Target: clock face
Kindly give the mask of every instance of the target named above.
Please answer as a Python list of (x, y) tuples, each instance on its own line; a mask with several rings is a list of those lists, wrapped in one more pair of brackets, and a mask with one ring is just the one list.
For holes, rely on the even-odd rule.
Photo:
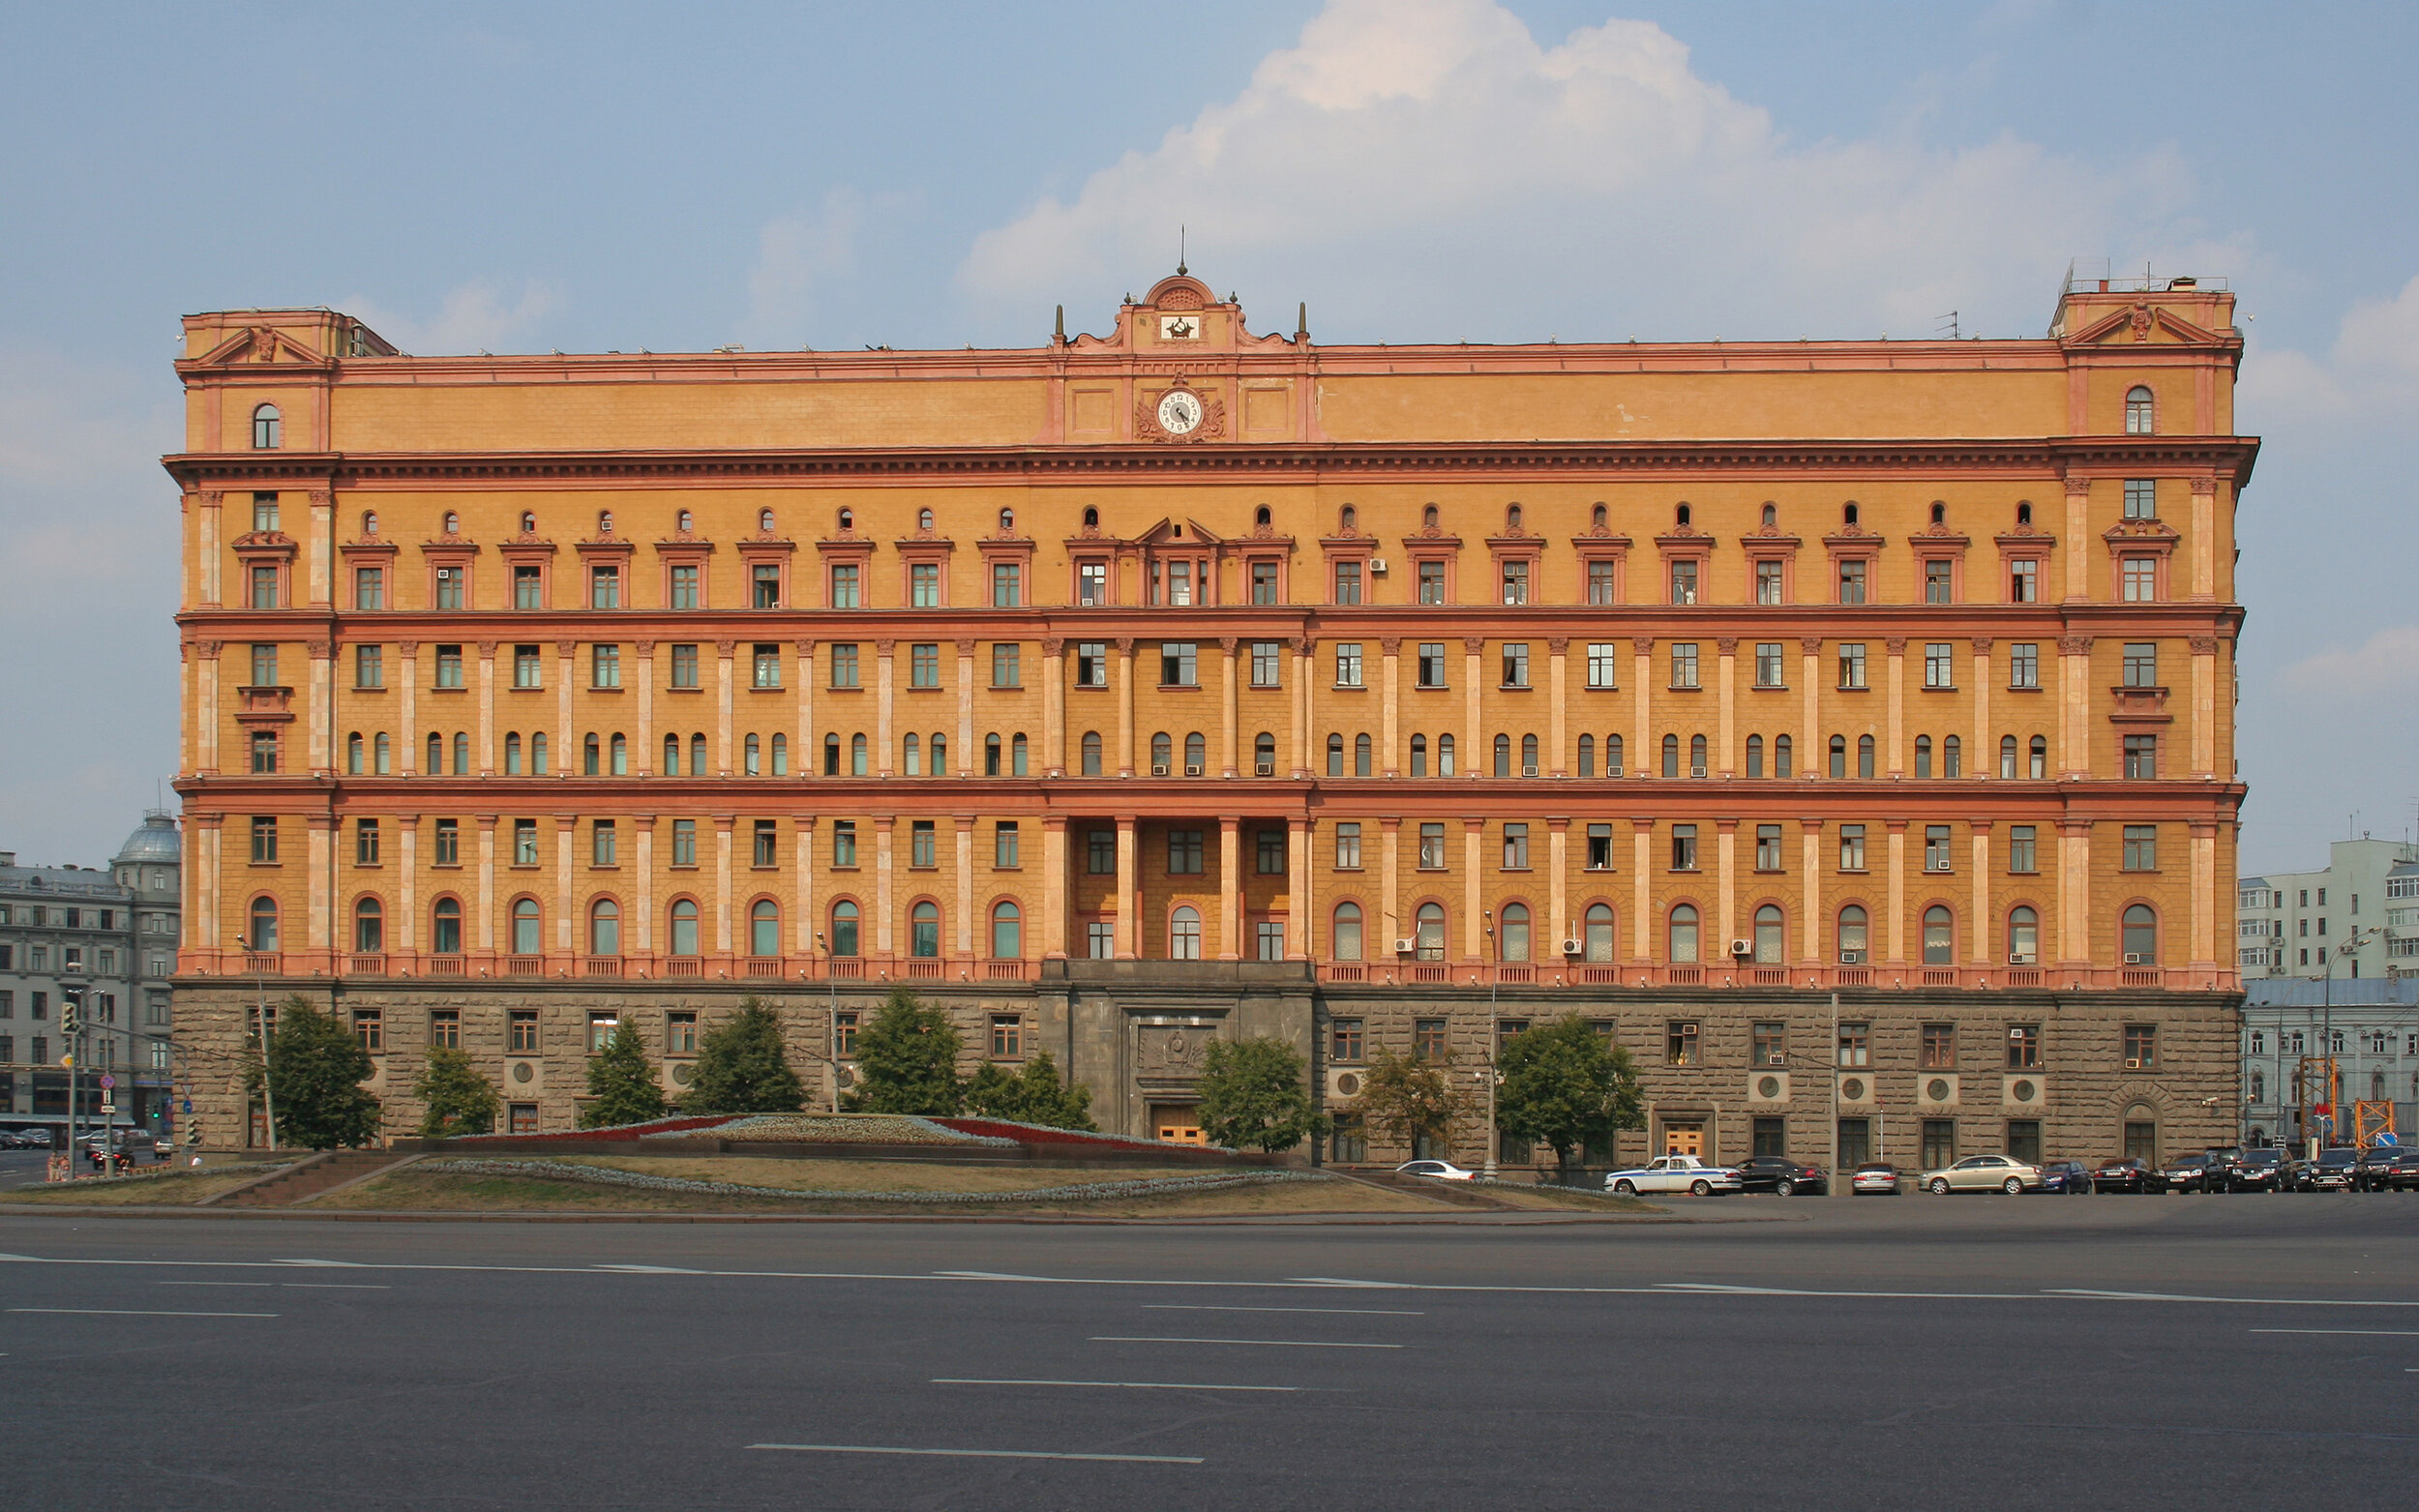
[(1161, 428), (1169, 433), (1180, 435), (1189, 433), (1202, 423), (1204, 412), (1200, 400), (1192, 393), (1182, 390), (1175, 390), (1164, 395), (1157, 407), (1156, 418)]

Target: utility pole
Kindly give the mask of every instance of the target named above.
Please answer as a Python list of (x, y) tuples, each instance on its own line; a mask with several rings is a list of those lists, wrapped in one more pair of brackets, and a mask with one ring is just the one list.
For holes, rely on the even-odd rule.
[(1501, 1036), (1498, 1017), (1497, 980), (1500, 975), (1500, 954), (1491, 908), (1482, 911), (1485, 934), (1489, 943), (1490, 966), (1489, 976), (1490, 993), (1489, 1038), (1482, 1056), (1483, 1072), (1487, 1088), (1487, 1141), (1482, 1174), (1489, 1179), (1497, 1177), (1500, 1138), (1497, 1129), (1495, 1050)]
[[(1838, 1112), (1838, 996), (1836, 991), (1830, 994), (1832, 1026), (1830, 1047), (1824, 1057), (1830, 1088), (1831, 1123), (1831, 1176), (1826, 1189), (1830, 1196), (1853, 1196), (1853, 1173), (1842, 1171)], [(1869, 1158), (1882, 1159), (1876, 1149), (1871, 1151)]]
[[(256, 1012), (262, 1060), (262, 1097), (268, 1152), (273, 1153), (277, 1146), (277, 1138), (271, 1083), (269, 1015), (265, 999), (265, 977), (256, 970), (255, 979), (257, 1001)], [(235, 936), (249, 954), (258, 954), (246, 936), (240, 934)]]

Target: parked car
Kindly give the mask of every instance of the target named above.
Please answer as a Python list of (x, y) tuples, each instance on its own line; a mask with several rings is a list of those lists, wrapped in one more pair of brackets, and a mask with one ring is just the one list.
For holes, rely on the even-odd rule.
[(50, 1130), (45, 1126), (20, 1131), (30, 1147), (48, 1149), (51, 1145), (52, 1140)]
[[(2211, 1190), (2211, 1162), (2206, 1154), (2193, 1154), (2179, 1157), (2169, 1163), (2163, 1172), (2167, 1189), (2176, 1192), (2206, 1192)], [(2222, 1167), (2216, 1179), (2224, 1181)]]
[(1785, 1197), (1801, 1191), (1823, 1196), (1827, 1191), (1828, 1176), (1825, 1170), (1785, 1156), (1765, 1155), (1751, 1157), (1738, 1165), (1743, 1190), (1749, 1192), (1767, 1191)]
[(2285, 1167), (2283, 1150), (2273, 1147), (2256, 1147), (2244, 1150), (2239, 1163), (2233, 1171), (2230, 1190), (2238, 1192), (2276, 1192), (2285, 1190), (2283, 1182)]
[(1440, 1160), (1424, 1159), (1407, 1162), (1395, 1168), (1397, 1172), (1435, 1179), (1467, 1181), (1475, 1178), (1476, 1172)]
[(1858, 1166), (1852, 1175), (1851, 1187), (1853, 1195), (1900, 1195), (1900, 1171), (1895, 1166), (1882, 1162), (1867, 1162)]
[(11, 1129), (0, 1129), (0, 1149), (22, 1149), (31, 1147), (31, 1142), (21, 1131)]
[(1668, 1193), (1687, 1192), (1700, 1197), (1720, 1193), (1734, 1193), (1743, 1190), (1742, 1172), (1733, 1168), (1710, 1165), (1694, 1155), (1670, 1155), (1648, 1163), (1644, 1167), (1609, 1172), (1604, 1179), (1605, 1190), (1623, 1195), (1655, 1192)]
[(2294, 1163), (2292, 1178), (2294, 1191), (2350, 1191), (2352, 1171), (2361, 1151), (2353, 1147), (2323, 1148), (2315, 1160), (2302, 1160)]
[(2084, 1163), (2068, 1159), (2045, 1163), (2041, 1168), (2044, 1192), (2064, 1194), (2088, 1193), (2093, 1190), (2091, 1169)]
[(173, 1138), (165, 1132), (154, 1135), (151, 1143), (155, 1160), (165, 1161), (174, 1157), (176, 1148)]
[(2115, 1192), (2135, 1194), (2159, 1194), (2167, 1190), (2164, 1173), (2141, 1159), (2130, 1157), (2119, 1157), (2104, 1162), (2092, 1171), (2093, 1189), (2097, 1192)]
[(2352, 1171), (2352, 1187), (2359, 1191), (2419, 1190), (2419, 1150), (2401, 1148), (2397, 1146), (2378, 1146), (2363, 1152), (2354, 1165)]
[(2003, 1155), (1979, 1155), (1966, 1158), (1950, 1166), (1922, 1172), (1918, 1184), (1932, 1195), (1946, 1195), (1960, 1191), (1999, 1191), (2010, 1195), (2042, 1190), (2043, 1176), (2040, 1169)]

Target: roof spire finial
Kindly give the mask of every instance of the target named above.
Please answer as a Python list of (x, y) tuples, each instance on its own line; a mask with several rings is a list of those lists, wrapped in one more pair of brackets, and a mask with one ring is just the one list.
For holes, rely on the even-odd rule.
[(1186, 229), (1184, 225), (1180, 223), (1180, 260), (1176, 271), (1179, 276), (1186, 276), (1188, 272), (1185, 260), (1185, 251)]

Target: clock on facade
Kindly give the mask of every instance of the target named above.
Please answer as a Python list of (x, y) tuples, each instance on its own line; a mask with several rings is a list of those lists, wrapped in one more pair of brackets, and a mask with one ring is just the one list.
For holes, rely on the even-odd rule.
[(1201, 425), (1205, 414), (1202, 402), (1194, 394), (1184, 390), (1173, 390), (1164, 395), (1157, 405), (1156, 418), (1160, 427), (1171, 435), (1186, 435)]

